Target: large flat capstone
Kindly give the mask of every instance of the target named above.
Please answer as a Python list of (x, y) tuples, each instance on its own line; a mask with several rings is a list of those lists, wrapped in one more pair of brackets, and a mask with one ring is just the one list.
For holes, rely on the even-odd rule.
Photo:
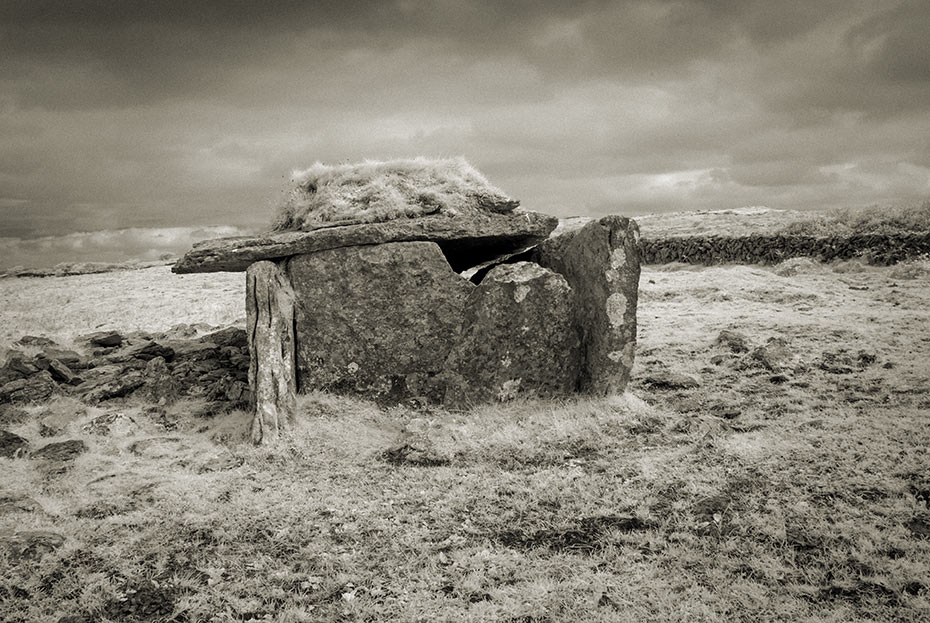
[(297, 381), (298, 391), (325, 390), (336, 393), (361, 395), (388, 402), (398, 402), (408, 398), (421, 397), (431, 402), (442, 401), (442, 389), (439, 374), (458, 333), (465, 301), (475, 286), (453, 271), (437, 244), (430, 242), (396, 242), (378, 245), (338, 248), (294, 257), (287, 261), (286, 270), (294, 290)]
[(437, 243), (451, 266), (458, 273), (488, 260), (532, 245), (546, 238), (559, 222), (556, 217), (529, 211), (514, 211), (505, 213), (474, 212), (460, 215), (436, 214), (413, 218), (403, 218), (382, 222), (323, 227), (309, 231), (293, 231), (271, 232), (254, 236), (223, 238), (200, 242), (171, 268), (176, 273), (243, 271), (254, 261), (273, 260), (331, 249), (392, 242), (429, 241)]

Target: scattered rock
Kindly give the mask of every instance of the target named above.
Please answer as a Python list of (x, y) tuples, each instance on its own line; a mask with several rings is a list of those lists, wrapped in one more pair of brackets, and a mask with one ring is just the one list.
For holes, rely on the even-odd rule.
[(465, 300), (475, 286), (454, 272), (436, 244), (429, 242), (397, 242), (372, 246), (348, 247), (293, 257), (287, 263), (287, 272), (293, 287), (295, 300), (295, 331), (298, 387), (304, 392), (320, 389), (340, 394), (358, 394), (386, 402), (398, 403), (416, 396), (426, 396), (435, 402), (442, 401), (442, 388), (437, 378), (458, 332)]
[(786, 340), (782, 338), (771, 338), (765, 345), (758, 347), (750, 352), (748, 356), (749, 363), (757, 365), (774, 373), (780, 373), (785, 365), (786, 367), (793, 358), (794, 354), (789, 348)]
[(700, 382), (692, 376), (680, 373), (665, 371), (660, 371), (648, 374), (645, 378), (643, 382), (648, 386), (658, 389), (667, 389), (671, 390), (678, 389), (691, 389), (700, 387)]
[(149, 341), (141, 345), (132, 349), (129, 354), (133, 358), (146, 361), (159, 357), (169, 361), (175, 357), (175, 351), (171, 348), (160, 344), (154, 341)]
[(731, 353), (743, 353), (749, 351), (749, 339), (744, 335), (735, 331), (729, 330), (722, 330), (715, 341), (715, 345), (726, 347)]
[(28, 496), (17, 496), (0, 496), (0, 515), (15, 513), (20, 512), (24, 513), (45, 512), (40, 504)]
[(106, 331), (104, 332), (97, 332), (85, 336), (89, 343), (96, 346), (105, 347), (118, 347), (122, 344), (124, 339), (123, 335), (115, 331)]
[(159, 356), (148, 361), (144, 370), (144, 383), (138, 391), (148, 400), (159, 405), (168, 405), (174, 403), (180, 395), (181, 391), (180, 383), (172, 374), (164, 358)]
[(918, 516), (906, 523), (905, 526), (915, 537), (922, 538), (930, 538), (930, 516)]
[(70, 440), (50, 443), (32, 452), (31, 457), (35, 459), (43, 459), (60, 462), (68, 461), (72, 460), (87, 450), (87, 447), (83, 440), (76, 440)]
[(91, 404), (97, 404), (103, 401), (115, 398), (123, 397), (145, 384), (145, 377), (143, 373), (136, 370), (132, 370), (121, 374), (117, 376), (96, 384), (89, 381), (81, 384), (75, 389), (81, 396), (83, 400)]
[(29, 444), (28, 440), (13, 433), (5, 430), (0, 430), (0, 457), (13, 458), (24, 453)]
[(47, 337), (26, 335), (15, 342), (16, 345), (38, 347), (57, 346), (57, 343)]
[(61, 348), (44, 348), (40, 354), (43, 359), (48, 360), (56, 360), (72, 369), (82, 369), (84, 366), (84, 358), (77, 352), (73, 350)]
[(65, 539), (62, 535), (48, 531), (19, 531), (7, 540), (6, 545), (10, 556), (14, 562), (22, 560), (39, 560), (45, 555), (58, 549), (65, 543)]
[(5, 365), (5, 369), (15, 372), (22, 378), (30, 376), (39, 372), (40, 368), (36, 364), (34, 358), (28, 357), (21, 353), (13, 352)]
[(447, 465), (451, 462), (449, 458), (439, 453), (430, 435), (430, 424), (422, 418), (414, 418), (407, 423), (398, 438), (393, 445), (382, 453), (382, 459), (393, 465), (406, 465), (422, 467), (431, 467)]
[(104, 414), (96, 417), (82, 426), (82, 433), (100, 436), (113, 436), (124, 437), (130, 435), (138, 429), (138, 425), (132, 417), (128, 416), (121, 412), (115, 412)]
[(57, 391), (57, 385), (47, 371), (41, 371), (29, 377), (12, 381), (0, 387), (0, 402), (7, 402), (19, 404), (35, 403), (46, 400)]
[(211, 343), (221, 347), (226, 346), (231, 346), (239, 348), (248, 348), (248, 339), (247, 332), (243, 329), (235, 327), (228, 327), (205, 335), (200, 338), (200, 342)]
[(82, 379), (75, 374), (68, 366), (56, 359), (49, 359), (44, 362), (47, 370), (51, 374), (52, 378), (59, 382), (71, 385), (76, 385), (81, 383)]
[(528, 261), (494, 267), (469, 296), (462, 313), (462, 330), (445, 363), (446, 381), (444, 404), (449, 408), (458, 409), (488, 402), (509, 400), (521, 396), (549, 397), (570, 394), (577, 386), (581, 360), (580, 333), (574, 325), (574, 293), (563, 276)]

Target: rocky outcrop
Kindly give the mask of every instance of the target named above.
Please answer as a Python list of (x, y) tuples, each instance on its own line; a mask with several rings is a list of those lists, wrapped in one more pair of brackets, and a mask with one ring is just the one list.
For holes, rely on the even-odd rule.
[(576, 326), (582, 333), (583, 356), (579, 385), (581, 391), (597, 395), (621, 394), (628, 383), (635, 356), (636, 330), (636, 315), (640, 269), (639, 232), (636, 222), (621, 216), (611, 215), (585, 224), (579, 229), (564, 232), (542, 243), (528, 255), (531, 260), (564, 276), (574, 292), (576, 315)]
[(295, 329), (297, 361), (297, 383), (300, 391), (323, 390), (361, 395), (392, 402), (420, 396), (434, 402), (442, 400), (442, 389), (438, 377), (458, 332), (465, 300), (475, 287), (453, 271), (437, 244), (429, 242), (398, 242), (371, 246), (358, 246), (328, 250), (292, 258), (286, 263), (296, 302)]
[(287, 276), (279, 265), (272, 262), (263, 261), (252, 264), (248, 269), (246, 293), (247, 333), (250, 354), (249, 383), (252, 393), (253, 421), (250, 434), (253, 442), (259, 443), (267, 437), (275, 437), (280, 431), (288, 427), (294, 416), (296, 396), (295, 341), (294, 328), (294, 294)]
[(309, 254), (325, 250), (363, 245), (373, 245), (394, 242), (427, 241), (438, 244), (455, 271), (460, 272), (490, 259), (536, 243), (546, 238), (559, 222), (555, 217), (528, 211), (515, 211), (508, 213), (472, 213), (456, 216), (441, 214), (371, 223), (337, 226), (307, 231), (284, 231), (253, 236), (216, 239), (198, 243), (171, 269), (176, 273), (243, 271), (253, 262), (264, 260), (278, 260), (292, 256)]
[(497, 266), (491, 270), (467, 300), (462, 317), (462, 330), (445, 364), (446, 373), (444, 403), (449, 408), (464, 408), (483, 403), (508, 400), (521, 396), (544, 397), (570, 394), (576, 387), (580, 359), (580, 335), (574, 323), (575, 295), (564, 277), (529, 261)]

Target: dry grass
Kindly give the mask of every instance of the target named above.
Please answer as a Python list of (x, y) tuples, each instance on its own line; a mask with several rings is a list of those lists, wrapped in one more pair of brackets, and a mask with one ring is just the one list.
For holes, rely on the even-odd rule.
[[(13, 539), (18, 530), (44, 530), (65, 536), (64, 545), (40, 558), (18, 560), (0, 546), (0, 592), (6, 621), (55, 621), (68, 614), (99, 621), (733, 621), (930, 621), (930, 484), (925, 467), (930, 463), (930, 337), (928, 272), (912, 269), (802, 263), (786, 271), (742, 266), (707, 268), (668, 266), (642, 271), (639, 352), (631, 395), (617, 399), (514, 403), (456, 415), (437, 410), (380, 409), (368, 403), (319, 394), (303, 397), (295, 434), (261, 449), (245, 444), (246, 414), (208, 420), (192, 418), (196, 405), (181, 403), (167, 409), (133, 402), (92, 409), (62, 398), (2, 425), (41, 443), (81, 438), (89, 449), (63, 473), (34, 458), (0, 459), (0, 495), (26, 509), (0, 511), (0, 540)], [(176, 292), (176, 276), (148, 273), (145, 296), (100, 298), (97, 312), (115, 320), (140, 304)], [(723, 328), (744, 334), (753, 350), (779, 337), (789, 350), (777, 374), (750, 352), (736, 353), (714, 341)], [(692, 374), (703, 383), (698, 389), (657, 391), (644, 386), (643, 378), (660, 369)], [(201, 300), (192, 295), (185, 315), (207, 314), (215, 289)], [(95, 423), (103, 415), (113, 421), (107, 434)], [(63, 277), (44, 288), (82, 283)], [(41, 334), (22, 317), (18, 329)], [(229, 297), (232, 315), (241, 303)]]
[(368, 161), (357, 164), (329, 165), (318, 163), (303, 171), (295, 172), (295, 186), (282, 204), (273, 226), (275, 230), (308, 230), (331, 225), (377, 222), (436, 213), (453, 214), (471, 210), (506, 211), (514, 209), (518, 203), (490, 184), (486, 178), (462, 158), (438, 159), (417, 158), (408, 160)]
[(930, 232), (930, 199), (916, 202), (887, 205), (877, 205), (861, 208), (834, 209), (822, 214), (819, 218), (798, 220), (784, 227), (783, 233), (798, 235), (828, 236), (862, 234), (874, 234), (921, 233)]
[(125, 331), (143, 330), (155, 332), (165, 330), (175, 325), (201, 323), (224, 326), (244, 320), (245, 280), (243, 273), (224, 273), (173, 275), (169, 267), (160, 266), (152, 268), (62, 277), (0, 279), (0, 360), (4, 353), (4, 348), (23, 335), (40, 335), (64, 343), (81, 334), (109, 329)]

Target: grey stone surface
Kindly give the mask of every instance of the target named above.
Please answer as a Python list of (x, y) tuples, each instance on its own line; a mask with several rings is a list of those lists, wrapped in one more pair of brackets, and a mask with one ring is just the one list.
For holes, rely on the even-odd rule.
[(27, 449), (29, 444), (28, 440), (13, 433), (5, 430), (0, 430), (0, 457), (12, 458), (23, 452)]
[(32, 452), (31, 457), (38, 459), (44, 459), (58, 462), (71, 460), (84, 453), (87, 449), (87, 447), (83, 440), (76, 439), (50, 443)]
[(483, 403), (513, 399), (519, 396), (540, 397), (567, 395), (575, 390), (580, 367), (580, 334), (574, 324), (574, 298), (572, 290), (564, 277), (529, 261), (494, 267), (469, 297), (464, 310), (462, 331), (446, 362), (446, 388), (443, 402), (448, 408), (459, 409)]
[(289, 279), (281, 265), (267, 261), (253, 263), (247, 270), (246, 306), (247, 310), (247, 336), (250, 353), (250, 362), (248, 376), (252, 399), (253, 420), (251, 430), (252, 441), (257, 443), (276, 436), (291, 425), (295, 416), (296, 382), (294, 318), (295, 300)]
[(437, 244), (430, 242), (397, 242), (370, 246), (345, 247), (291, 258), (286, 265), (296, 299), (295, 315), (298, 389), (302, 392), (320, 389), (342, 394), (358, 394), (386, 402), (398, 402), (417, 396), (432, 401), (442, 401), (442, 389), (437, 378), (459, 329), (464, 302), (475, 286), (453, 271)]
[(610, 395), (622, 393), (628, 383), (635, 356), (636, 330), (636, 314), (640, 268), (639, 230), (635, 221), (618, 215), (610, 215), (587, 223), (578, 229), (566, 231), (543, 242), (530, 252), (530, 259), (564, 276), (575, 293), (576, 307), (576, 325), (582, 331), (583, 357), (580, 391), (596, 395)]
[(197, 244), (171, 269), (177, 273), (243, 271), (254, 261), (278, 259), (330, 249), (404, 241), (430, 241), (438, 243), (455, 271), (462, 271), (490, 259), (531, 245), (546, 238), (558, 223), (557, 217), (526, 211), (516, 211), (502, 214), (478, 213), (458, 216), (436, 215), (374, 223), (330, 227), (307, 231), (271, 232), (254, 236), (226, 238), (206, 241)]
[(47, 371), (41, 371), (29, 377), (11, 381), (0, 387), (0, 402), (10, 402), (16, 404), (26, 404), (44, 401), (57, 391), (57, 385)]

